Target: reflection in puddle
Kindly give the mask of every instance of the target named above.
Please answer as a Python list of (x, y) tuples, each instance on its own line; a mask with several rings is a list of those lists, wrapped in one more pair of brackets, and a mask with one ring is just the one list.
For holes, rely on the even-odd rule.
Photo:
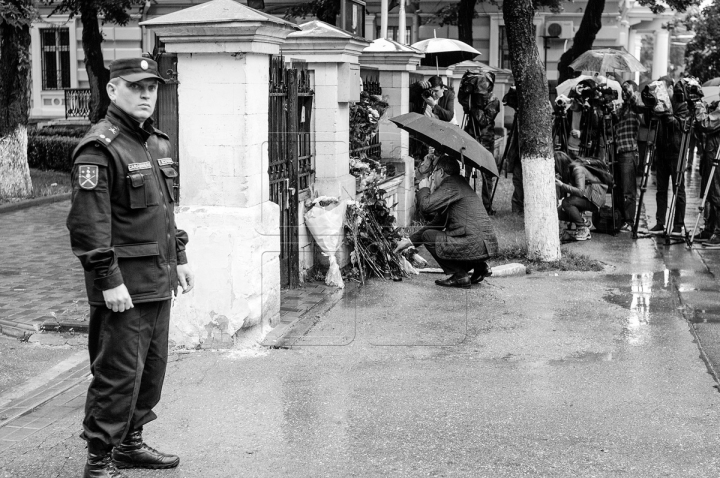
[[(645, 340), (648, 332), (650, 300), (652, 289), (653, 273), (631, 274), (631, 288), (632, 298), (630, 306), (630, 312), (626, 326), (628, 343), (632, 345), (641, 345)], [(669, 282), (669, 271), (665, 270), (665, 283)]]

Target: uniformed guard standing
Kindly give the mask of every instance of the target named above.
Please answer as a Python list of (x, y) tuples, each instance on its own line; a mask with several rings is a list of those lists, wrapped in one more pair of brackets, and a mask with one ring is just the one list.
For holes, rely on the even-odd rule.
[(180, 283), (184, 294), (192, 289), (194, 280), (184, 252), (188, 234), (176, 228), (174, 219), (173, 182), (177, 174), (168, 136), (153, 127), (151, 117), (156, 103), (158, 82), (164, 82), (158, 73), (156, 63), (146, 57), (112, 61), (107, 91), (112, 102), (105, 118), (91, 128), (74, 151), (72, 206), (67, 220), (73, 252), (82, 262), (90, 308), (89, 349), (93, 378), (87, 394), (83, 437), (88, 443), (88, 457), (84, 472), (86, 478), (122, 476), (117, 468), (173, 468), (179, 464), (179, 457), (156, 451), (142, 441), (142, 427), (157, 417), (152, 410), (159, 401), (167, 363), (168, 335), (171, 301)]

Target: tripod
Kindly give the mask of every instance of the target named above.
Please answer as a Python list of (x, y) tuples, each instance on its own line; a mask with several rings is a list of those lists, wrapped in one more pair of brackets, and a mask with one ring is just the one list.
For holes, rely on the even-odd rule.
[(689, 247), (692, 247), (699, 223), (700, 218), (704, 212), (705, 204), (709, 195), (710, 190), (713, 185), (714, 174), (715, 174), (717, 167), (720, 162), (720, 148), (719, 148), (713, 160), (712, 166), (702, 198), (702, 200), (698, 208), (699, 212), (694, 226), (691, 234), (688, 239), (687, 243)]
[[(504, 151), (498, 171), (499, 173), (504, 166), (506, 162), (507, 156), (513, 142), (517, 136), (517, 115), (515, 115), (511, 128), (510, 132), (507, 136)], [(492, 212), (492, 206), (495, 195), (499, 181), (499, 176), (494, 182), (489, 204), (490, 205), (490, 209)], [(506, 171), (506, 179), (507, 177), (507, 169)], [(519, 158), (516, 160), (520, 160)]]
[(617, 232), (617, 227), (615, 219), (615, 196), (614, 192), (616, 185), (614, 184), (615, 176), (614, 172), (615, 164), (615, 142), (614, 129), (610, 107), (609, 105), (603, 105), (603, 132), (602, 130), (607, 155), (606, 160), (610, 166), (610, 173), (613, 178), (613, 187), (611, 191), (612, 228), (613, 234)]
[(646, 147), (643, 173), (640, 186), (640, 192), (636, 214), (632, 230), (632, 239), (638, 239), (638, 230), (642, 209), (644, 197), (647, 190), (647, 185), (655, 155), (656, 143), (659, 120), (655, 115), (651, 116), (648, 130), (647, 143)]
[[(690, 147), (693, 143), (694, 115), (692, 115), (684, 120), (682, 124), (683, 135), (682, 137), (675, 176), (675, 180), (673, 190), (673, 196), (670, 205), (664, 231), (665, 241), (665, 245), (669, 245), (687, 242), (687, 230), (685, 238), (673, 240), (671, 237), (672, 230), (674, 226), (677, 203), (677, 196), (681, 186), (684, 186), (684, 175), (687, 164), (688, 154), (691, 149)], [(694, 111), (694, 104), (693, 107), (691, 111)], [(683, 223), (682, 227), (685, 227)]]
[[(553, 112), (554, 120), (552, 130), (552, 136), (554, 144), (554, 150), (559, 151), (564, 151), (567, 155), (567, 140), (568, 136), (566, 119), (567, 117), (565, 110), (561, 108), (559, 112)], [(515, 126), (515, 121), (512, 125)], [(556, 139), (558, 143), (555, 143)]]
[[(469, 122), (472, 124), (473, 137), (478, 141), (477, 125), (476, 127), (475, 121), (471, 114), (465, 112), (464, 115), (463, 120), (460, 127), (464, 132)], [(465, 178), (468, 182), (472, 176), (473, 182), (473, 190), (477, 192), (477, 171), (471, 166), (465, 168)]]

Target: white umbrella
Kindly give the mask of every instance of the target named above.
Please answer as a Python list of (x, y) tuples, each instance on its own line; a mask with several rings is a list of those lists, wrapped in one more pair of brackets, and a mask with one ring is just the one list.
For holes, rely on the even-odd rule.
[[(473, 58), (481, 53), (471, 46), (461, 41), (447, 38), (433, 38), (419, 41), (410, 46), (427, 55), (434, 55), (436, 67), (439, 72), (439, 57), (447, 55), (450, 62), (447, 66), (464, 60)], [(469, 58), (461, 58), (465, 54)]]

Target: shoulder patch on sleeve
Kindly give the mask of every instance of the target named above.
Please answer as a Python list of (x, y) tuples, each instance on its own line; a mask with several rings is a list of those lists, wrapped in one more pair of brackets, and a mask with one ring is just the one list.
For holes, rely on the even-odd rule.
[(77, 176), (80, 188), (88, 190), (94, 189), (98, 184), (99, 172), (99, 168), (97, 165), (89, 164), (78, 165), (78, 172)]

